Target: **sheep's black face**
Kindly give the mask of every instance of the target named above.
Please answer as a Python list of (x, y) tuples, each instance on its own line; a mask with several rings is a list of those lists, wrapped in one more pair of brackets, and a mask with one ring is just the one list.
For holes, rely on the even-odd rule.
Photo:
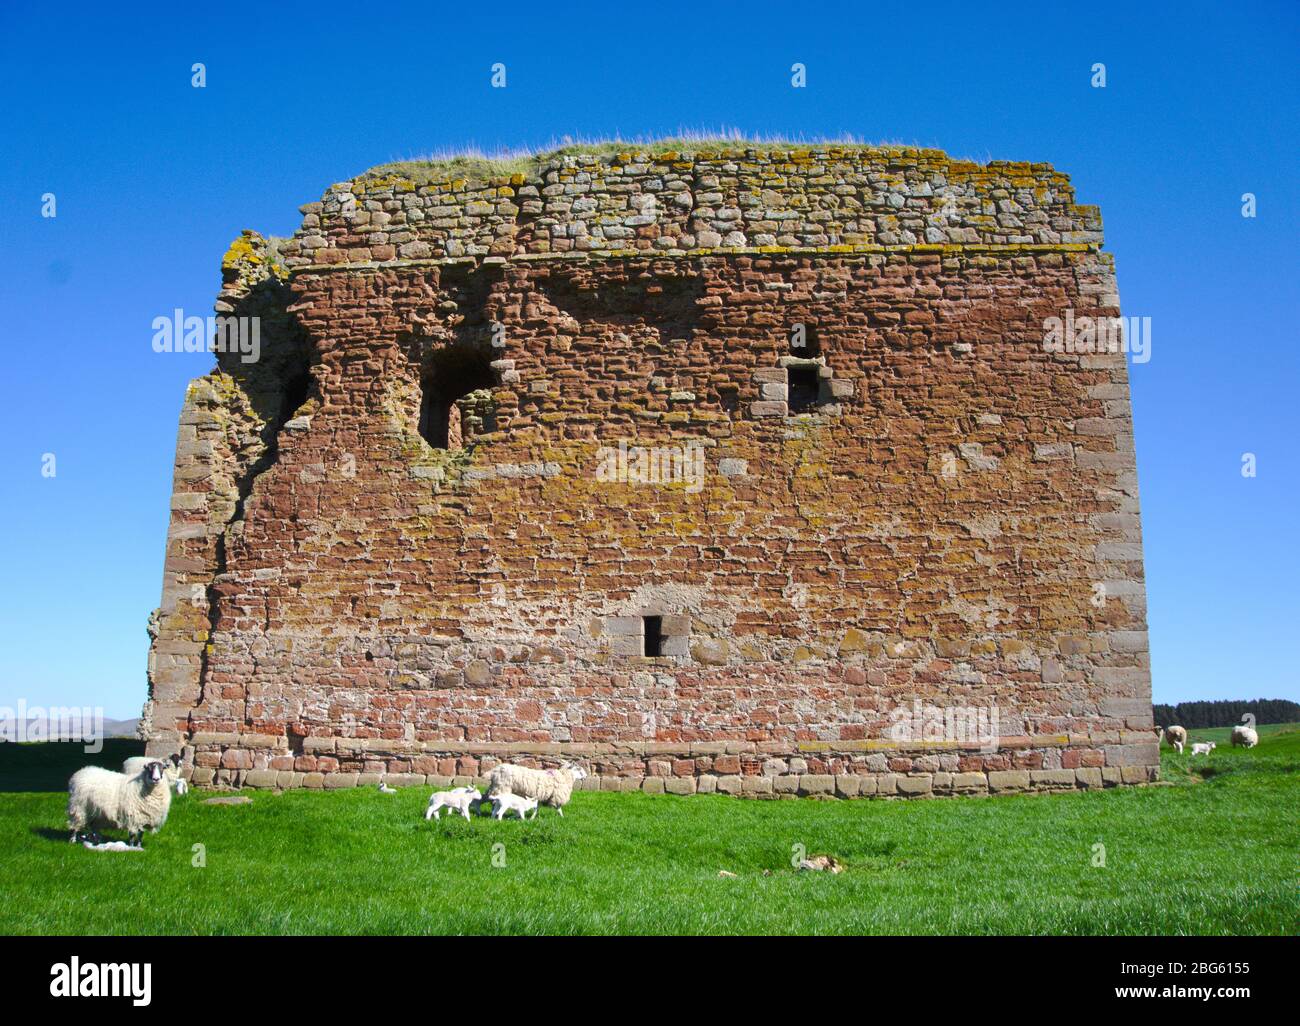
[(161, 782), (163, 775), (163, 764), (158, 762), (153, 762), (146, 765), (146, 772), (149, 781), (155, 784)]

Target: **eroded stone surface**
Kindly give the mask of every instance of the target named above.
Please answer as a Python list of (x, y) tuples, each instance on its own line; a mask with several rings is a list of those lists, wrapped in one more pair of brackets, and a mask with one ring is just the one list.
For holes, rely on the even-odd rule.
[[(588, 763), (592, 788), (687, 793), (927, 796), (1136, 782), (1154, 778), (1138, 498), (1124, 357), (1045, 352), (1042, 322), (1071, 307), (1077, 316), (1118, 316), (1116, 284), (1095, 208), (1076, 206), (1066, 177), (1041, 164), (968, 165), (929, 151), (833, 150), (557, 159), (536, 175), (457, 185), (376, 173), (327, 191), (290, 244), (246, 234), (228, 253), (217, 311), (262, 317), (260, 362), (221, 354), (215, 372), (191, 384), (181, 416), (162, 603), (151, 619), (149, 752), (185, 749), (200, 783), (330, 789), (392, 773), (411, 783), (478, 780), (498, 761)], [(894, 713), (911, 702), (998, 708), (998, 745), (890, 743)], [(460, 377), (468, 391), (442, 397), (446, 450), (426, 441), (430, 383)], [(646, 657), (647, 616), (659, 617), (660, 656)], [(804, 349), (790, 346), (793, 325), (811, 329)], [(638, 463), (636, 449), (669, 455)]]

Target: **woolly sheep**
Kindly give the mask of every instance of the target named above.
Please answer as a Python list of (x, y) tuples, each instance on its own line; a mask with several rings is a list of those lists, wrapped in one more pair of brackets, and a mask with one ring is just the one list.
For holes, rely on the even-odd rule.
[(1194, 756), (1203, 754), (1208, 755), (1212, 750), (1216, 748), (1216, 742), (1195, 742), (1192, 746), (1191, 754)]
[(476, 808), (482, 800), (482, 793), (473, 787), (460, 787), (452, 790), (433, 793), (430, 797), (425, 815), (426, 820), (432, 819), (439, 820), (441, 810), (445, 808), (461, 814), (468, 821), (470, 817), (470, 808)]
[(1253, 748), (1258, 742), (1258, 734), (1253, 728), (1241, 725), (1233, 727), (1231, 735), (1231, 744), (1235, 747), (1239, 746), (1249, 748)]
[(532, 812), (532, 818), (536, 819), (538, 803), (536, 799), (525, 798), (509, 793), (499, 793), (491, 798), (492, 804), (492, 814), (495, 819), (502, 820), (507, 813), (513, 811), (521, 821), (528, 818), (527, 813)]
[(140, 845), (145, 830), (156, 833), (166, 821), (171, 802), (171, 789), (166, 781), (163, 763), (149, 759), (140, 772), (132, 776), (95, 766), (85, 767), (73, 774), (69, 782), (68, 819), (73, 844), (80, 832), (87, 829), (97, 837), (100, 827), (125, 830), (131, 843)]
[(552, 806), (563, 816), (562, 808), (570, 800), (574, 784), (587, 776), (586, 772), (576, 765), (565, 763), (560, 769), (539, 770), (508, 764), (496, 766), (489, 775), (488, 798), (503, 794), (512, 794), (531, 799), (536, 799), (539, 803)]
[(1165, 740), (1181, 754), (1182, 754), (1187, 738), (1186, 730), (1181, 726), (1170, 726), (1165, 729)]
[(157, 761), (163, 764), (166, 778), (177, 796), (186, 794), (188, 790), (188, 783), (181, 775), (181, 755), (174, 754), (166, 760), (160, 760), (142, 756), (132, 757), (124, 761), (122, 771), (126, 776), (136, 776), (149, 761)]

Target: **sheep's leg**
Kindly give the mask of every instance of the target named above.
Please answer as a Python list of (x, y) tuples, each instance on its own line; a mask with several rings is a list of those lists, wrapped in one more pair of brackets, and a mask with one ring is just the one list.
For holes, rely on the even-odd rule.
[(557, 806), (557, 812), (559, 816), (563, 817), (563, 811), (562, 806)]
[(470, 820), (468, 805), (462, 807), (461, 811), (464, 818), (467, 822)]

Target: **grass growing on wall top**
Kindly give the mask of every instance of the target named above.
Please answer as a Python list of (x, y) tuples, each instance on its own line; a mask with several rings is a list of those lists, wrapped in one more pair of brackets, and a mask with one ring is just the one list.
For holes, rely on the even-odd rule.
[[(95, 853), (67, 844), (64, 826), (66, 774), (85, 761), (75, 746), (0, 746), (0, 848), (0, 931), (7, 933), (711, 933), (1172, 934), (1295, 933), (1300, 916), (1295, 873), (1300, 831), (1300, 728), (1263, 728), (1255, 750), (1217, 749), (1208, 759), (1164, 753), (1164, 773), (1173, 785), (1053, 795), (899, 801), (757, 801), (726, 798), (577, 793), (563, 818), (544, 808), (536, 821), (422, 820), (429, 788), (411, 788), (389, 797), (371, 789), (331, 792), (250, 793), (251, 806), (203, 806), (204, 791), (179, 798), (161, 834), (146, 837), (144, 853)], [(789, 861), (797, 843), (809, 853), (832, 853), (847, 866), (842, 874), (794, 873)], [(137, 750), (129, 742), (107, 748), (98, 761), (111, 765)], [(193, 868), (195, 844), (203, 844), (207, 868)], [(504, 844), (505, 867), (493, 867), (493, 845)], [(1105, 847), (1105, 867), (1094, 866), (1099, 844)]]
[(657, 138), (640, 138), (633, 140), (565, 137), (538, 148), (524, 147), (487, 151), (475, 146), (448, 148), (409, 159), (386, 163), (369, 169), (357, 178), (397, 176), (419, 183), (459, 179), (475, 182), (516, 174), (532, 176), (547, 162), (561, 156), (611, 156), (621, 153), (657, 156), (670, 152), (733, 151), (750, 148), (768, 152), (791, 151), (823, 147), (858, 149), (892, 148), (918, 150), (916, 146), (907, 147), (896, 143), (875, 143), (847, 134), (834, 138), (796, 139), (785, 136), (764, 136), (723, 129), (716, 131), (682, 131), (671, 137)]

